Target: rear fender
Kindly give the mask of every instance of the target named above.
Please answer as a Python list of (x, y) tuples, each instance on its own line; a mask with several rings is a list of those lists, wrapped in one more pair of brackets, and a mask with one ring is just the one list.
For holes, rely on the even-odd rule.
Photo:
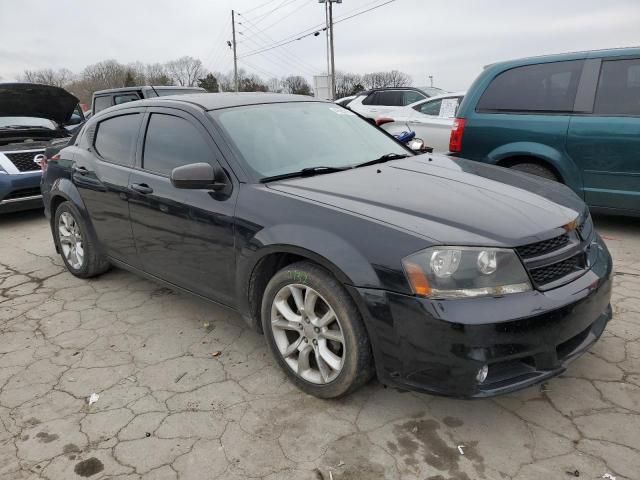
[(502, 145), (490, 152), (487, 156), (488, 163), (497, 164), (503, 164), (510, 159), (518, 157), (521, 158), (529, 157), (552, 166), (560, 175), (562, 182), (577, 192), (582, 192), (583, 187), (581, 174), (579, 169), (572, 159), (563, 152), (544, 144), (532, 142), (515, 142)]

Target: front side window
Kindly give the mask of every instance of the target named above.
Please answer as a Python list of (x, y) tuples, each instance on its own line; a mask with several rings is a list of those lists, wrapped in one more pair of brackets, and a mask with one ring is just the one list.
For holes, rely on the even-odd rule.
[(93, 112), (94, 115), (100, 111), (111, 106), (112, 106), (112, 97), (109, 95), (105, 96), (101, 96), (95, 97), (94, 103)]
[(480, 99), (477, 106), (477, 111), (532, 112), (573, 112), (576, 93), (584, 61), (576, 60), (523, 66), (508, 70), (498, 75), (487, 88)]
[(188, 121), (180, 117), (170, 115), (153, 113), (150, 118), (146, 133), (143, 157), (143, 168), (152, 172), (168, 176), (174, 168), (186, 164), (212, 161), (212, 153), (209, 146), (197, 128)]
[(378, 105), (378, 92), (373, 92), (363, 99), (362, 104), (365, 105)]
[(94, 145), (96, 150), (101, 157), (110, 162), (126, 166), (132, 166), (134, 162), (134, 158), (139, 129), (141, 118), (141, 114), (130, 114), (110, 118), (98, 123)]
[(404, 147), (352, 112), (334, 105), (318, 102), (295, 102), (237, 107), (211, 112), (212, 116), (222, 127), (244, 165), (254, 176), (261, 178), (300, 171), (305, 168), (320, 167), (346, 167), (372, 160), (389, 153), (409, 154)]
[(640, 59), (632, 59), (628, 60), (621, 60), (603, 61), (601, 69), (600, 78), (595, 100), (594, 113), (604, 115), (640, 115)]
[(114, 104), (117, 105), (133, 101), (139, 100), (140, 98), (137, 94), (133, 93), (126, 93), (128, 94), (124, 94), (116, 95), (114, 97)]

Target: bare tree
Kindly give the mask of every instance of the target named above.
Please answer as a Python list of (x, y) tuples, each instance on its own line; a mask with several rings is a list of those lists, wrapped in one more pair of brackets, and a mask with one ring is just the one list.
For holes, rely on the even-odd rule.
[(63, 68), (56, 70), (48, 68), (50, 69), (30, 70), (25, 70), (23, 75), (20, 78), (21, 81), (32, 83), (37, 83), (61, 87), (65, 87), (73, 81), (74, 77), (73, 73), (69, 69)]
[(347, 96), (354, 95), (360, 91), (364, 90), (363, 81), (362, 76), (357, 74), (341, 72), (337, 71), (336, 74), (336, 95), (338, 99)]
[(412, 85), (412, 81), (411, 77), (407, 74), (397, 70), (393, 70), (385, 73), (387, 86), (396, 87), (404, 87)]
[(363, 86), (370, 89), (372, 88), (393, 87), (399, 87), (410, 86), (412, 82), (411, 78), (408, 74), (395, 70), (391, 71), (383, 72), (374, 72), (363, 75), (362, 80)]
[(189, 56), (185, 56), (169, 62), (166, 65), (167, 74), (175, 84), (182, 86), (196, 86), (198, 79), (205, 76), (207, 72), (200, 60)]
[(273, 77), (275, 78), (271, 78), (266, 82), (268, 89), (269, 92), (280, 93), (282, 93), (283, 89), (282, 88), (281, 81), (277, 78)]
[(156, 85), (160, 86), (165, 85), (171, 85), (171, 80), (166, 70), (165, 66), (159, 63), (152, 64), (145, 65), (145, 76), (146, 82), (150, 85)]
[(282, 88), (284, 92), (292, 94), (311, 95), (311, 88), (309, 84), (305, 78), (301, 76), (293, 76), (293, 75), (283, 79), (281, 82)]

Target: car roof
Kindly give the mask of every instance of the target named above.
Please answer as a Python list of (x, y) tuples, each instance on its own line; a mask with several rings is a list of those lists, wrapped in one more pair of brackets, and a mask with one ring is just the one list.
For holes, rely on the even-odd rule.
[(633, 55), (640, 55), (640, 47), (625, 47), (623, 48), (618, 48), (594, 50), (580, 51), (534, 56), (508, 60), (494, 63), (485, 66), (485, 69), (502, 68), (506, 68), (530, 64), (545, 63), (568, 60), (577, 60), (589, 58), (614, 57), (619, 57)]
[(155, 86), (145, 85), (143, 86), (135, 86), (115, 88), (96, 91), (94, 92), (94, 96), (104, 94), (130, 91), (143, 90), (141, 89), (150, 90), (176, 90), (174, 89), (186, 90), (205, 91), (202, 87), (181, 86), (177, 85), (171, 86)]
[(309, 96), (301, 95), (270, 93), (254, 92), (243, 92), (239, 93), (231, 92), (223, 93), (206, 93), (182, 95), (175, 95), (145, 99), (125, 103), (105, 109), (101, 112), (112, 112), (118, 109), (122, 109), (147, 106), (167, 106), (178, 103), (194, 105), (208, 111), (233, 107), (264, 104), (303, 102), (332, 103), (328, 101), (314, 98)]
[(360, 92), (357, 96), (368, 95), (375, 92), (382, 91), (406, 90), (410, 90), (419, 92), (427, 96), (429, 95), (422, 90), (418, 88), (414, 87), (379, 87)]

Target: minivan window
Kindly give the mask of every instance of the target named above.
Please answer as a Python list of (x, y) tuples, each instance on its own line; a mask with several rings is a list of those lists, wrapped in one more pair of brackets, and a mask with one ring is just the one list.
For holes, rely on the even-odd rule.
[(180, 117), (170, 115), (153, 113), (150, 118), (146, 134), (143, 158), (143, 168), (152, 172), (168, 176), (174, 168), (186, 164), (212, 161), (212, 153), (209, 146), (196, 127), (186, 120)]
[(111, 95), (107, 95), (105, 96), (101, 96), (95, 97), (94, 102), (93, 113), (94, 115), (100, 111), (111, 106), (112, 106), (112, 99)]
[(573, 110), (577, 89), (583, 65), (583, 60), (576, 60), (523, 66), (508, 70), (498, 75), (487, 88), (480, 99), (477, 106), (477, 111), (543, 112), (569, 112)]
[(141, 117), (141, 114), (130, 114), (109, 118), (99, 123), (97, 127), (97, 131), (94, 144), (96, 150), (101, 157), (113, 163), (126, 166), (132, 166), (134, 161), (134, 157)]
[(618, 60), (604, 61), (602, 64), (600, 78), (595, 100), (594, 113), (602, 115), (640, 115), (640, 59), (631, 59), (627, 60)]

